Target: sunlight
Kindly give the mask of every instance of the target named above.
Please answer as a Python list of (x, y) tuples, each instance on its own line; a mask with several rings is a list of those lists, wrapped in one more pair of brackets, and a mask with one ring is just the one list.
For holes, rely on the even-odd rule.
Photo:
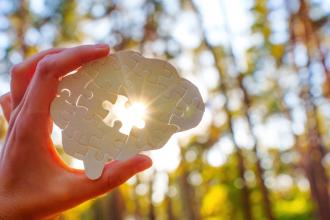
[(144, 119), (146, 115), (146, 106), (142, 103), (138, 102), (135, 102), (128, 106), (123, 105), (119, 105), (117, 109), (115, 104), (114, 109), (114, 115), (115, 113), (117, 117), (123, 124), (123, 125), (119, 131), (123, 133), (129, 135), (130, 131), (134, 126), (141, 129), (144, 128), (145, 124)]
[(144, 119), (146, 115), (146, 106), (142, 103), (138, 102), (134, 102), (129, 106), (128, 107), (123, 109), (122, 114), (119, 114), (119, 118), (125, 123), (125, 122), (133, 126), (135, 126), (138, 128), (144, 128), (145, 124)]
[(110, 103), (109, 102), (105, 104), (105, 108), (109, 110), (110, 114), (104, 119), (104, 122), (110, 126), (114, 126), (114, 122), (118, 120), (122, 122), (122, 126), (119, 131), (124, 134), (129, 135), (130, 131), (133, 127), (136, 127), (141, 129), (144, 128), (145, 124), (144, 118), (145, 119), (147, 114), (147, 110), (146, 105), (141, 102), (132, 102), (131, 104), (127, 105), (127, 98), (123, 96), (118, 96), (117, 102), (114, 105)]

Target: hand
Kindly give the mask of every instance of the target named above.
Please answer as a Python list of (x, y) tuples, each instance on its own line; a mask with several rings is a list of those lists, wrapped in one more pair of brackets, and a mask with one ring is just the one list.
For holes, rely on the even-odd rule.
[(68, 167), (61, 159), (54, 148), (50, 135), (52, 128), (52, 121), (50, 117), (50, 104), (55, 96), (60, 78), (84, 64), (95, 59), (106, 56), (109, 52), (108, 45), (81, 46), (67, 49), (51, 49), (37, 54), (12, 68), (11, 92), (1, 97), (0, 102), (9, 125), (8, 131), (4, 146), (0, 155), (0, 219), (38, 219), (54, 217), (60, 213), (98, 195), (105, 193), (123, 183), (137, 173), (150, 167), (152, 163), (148, 156), (138, 155), (125, 162), (113, 161), (107, 164), (100, 179), (94, 181), (87, 178), (82, 170), (78, 170)]

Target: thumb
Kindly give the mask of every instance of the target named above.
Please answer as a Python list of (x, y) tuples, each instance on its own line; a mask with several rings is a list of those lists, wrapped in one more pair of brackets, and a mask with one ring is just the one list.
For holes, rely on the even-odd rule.
[(0, 105), (2, 109), (4, 115), (7, 121), (8, 123), (9, 121), (12, 108), (11, 106), (12, 106), (11, 96), (10, 92), (9, 92), (5, 94), (0, 97)]
[(137, 155), (125, 161), (113, 161), (108, 163), (105, 167), (102, 175), (100, 179), (95, 180), (91, 180), (86, 177), (85, 174), (80, 173), (78, 176), (77, 182), (73, 187), (72, 192), (78, 200), (83, 201), (105, 193), (120, 185), (124, 183), (129, 179), (136, 174), (149, 168), (152, 164), (152, 160), (148, 157), (144, 155)]

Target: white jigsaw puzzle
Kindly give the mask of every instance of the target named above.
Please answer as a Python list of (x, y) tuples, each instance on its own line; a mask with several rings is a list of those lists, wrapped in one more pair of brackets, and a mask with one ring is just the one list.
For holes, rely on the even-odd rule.
[[(91, 179), (97, 179), (101, 176), (105, 163), (111, 159), (120, 160), (125, 160), (142, 151), (158, 149), (165, 145), (173, 133), (193, 128), (201, 121), (205, 107), (201, 96), (196, 86), (189, 81), (180, 77), (174, 67), (166, 61), (155, 59), (146, 58), (134, 51), (121, 51), (91, 62), (79, 68), (77, 72), (66, 76), (60, 82), (57, 96), (51, 104), (51, 115), (54, 121), (62, 130), (62, 142), (64, 151), (68, 154), (83, 161), (87, 177)], [(140, 110), (143, 103), (143, 116), (140, 115)], [(138, 108), (133, 108), (135, 103), (139, 103)]]

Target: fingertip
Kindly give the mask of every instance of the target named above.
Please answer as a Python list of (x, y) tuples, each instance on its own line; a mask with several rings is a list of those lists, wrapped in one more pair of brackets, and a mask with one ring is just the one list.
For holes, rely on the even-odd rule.
[(141, 171), (146, 169), (152, 166), (152, 162), (153, 163), (151, 158), (147, 156), (142, 154), (139, 154), (135, 156), (130, 160), (135, 161), (132, 163), (136, 164), (136, 167), (138, 171)]
[(99, 48), (105, 49), (109, 49), (109, 45), (104, 43), (98, 43), (100, 44), (95, 44), (94, 47)]
[(108, 55), (110, 51), (110, 49), (109, 45), (105, 44), (96, 44), (93, 49), (98, 52), (99, 52), (103, 55)]
[(86, 53), (95, 52), (108, 53), (110, 50), (110, 48), (108, 44), (102, 43), (98, 43), (100, 44), (93, 44), (87, 45), (83, 45), (71, 48), (71, 49), (75, 50), (79, 50), (81, 52), (88, 52)]

